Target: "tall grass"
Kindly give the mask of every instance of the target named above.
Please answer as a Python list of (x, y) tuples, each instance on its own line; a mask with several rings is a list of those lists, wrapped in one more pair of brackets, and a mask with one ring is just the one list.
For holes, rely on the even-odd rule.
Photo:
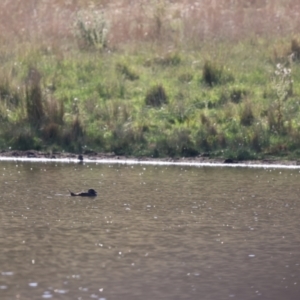
[(201, 40), (215, 38), (239, 40), (245, 36), (264, 35), (286, 35), (297, 31), (300, 22), (297, 13), (300, 4), (296, 0), (258, 1), (230, 1), (225, 0), (215, 1), (206, 0), (198, 1), (192, 0), (171, 2), (156, 0), (148, 2), (123, 0), (119, 1), (90, 1), (90, 2), (74, 0), (69, 1), (57, 0), (40, 1), (30, 0), (25, 1), (17, 0), (15, 1), (2, 1), (0, 5), (1, 17), (0, 22), (1, 38), (9, 42), (20, 41), (39, 41), (50, 47), (66, 39), (72, 39), (75, 31), (90, 45), (107, 45), (112, 47), (119, 46), (127, 42), (131, 44), (135, 42), (159, 40), (160, 43), (171, 44), (182, 46), (188, 42), (196, 47), (201, 47)]

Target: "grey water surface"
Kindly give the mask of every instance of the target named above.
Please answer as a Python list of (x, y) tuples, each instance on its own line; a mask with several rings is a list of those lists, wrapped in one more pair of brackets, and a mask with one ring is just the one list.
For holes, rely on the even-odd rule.
[[(277, 169), (219, 168), (183, 166), (147, 166), (139, 165), (55, 163), (21, 162), (0, 162), (0, 299), (99, 299), (103, 300), (160, 299), (205, 299), (209, 300), (232, 299), (300, 300), (300, 170)], [(68, 189), (76, 192), (93, 188), (99, 193), (96, 198), (69, 197)]]

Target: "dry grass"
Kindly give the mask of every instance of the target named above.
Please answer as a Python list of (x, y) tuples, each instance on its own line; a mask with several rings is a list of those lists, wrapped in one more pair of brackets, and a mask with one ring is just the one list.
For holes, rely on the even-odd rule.
[[(13, 1), (0, 1), (0, 39), (8, 44), (13, 43), (38, 41), (50, 48), (73, 40), (74, 34), (74, 24), (79, 11), (92, 12), (99, 11), (103, 14), (109, 26), (108, 37), (108, 46), (113, 48), (125, 42), (128, 43), (144, 41), (159, 41), (166, 45), (177, 45), (183, 42), (200, 46), (203, 39), (218, 38), (223, 39), (239, 39), (245, 36), (287, 34), (296, 33), (300, 23), (297, 13), (300, 7), (299, 0), (275, 0), (271, 1), (261, 0), (230, 1), (225, 0), (215, 1), (206, 0), (198, 1), (189, 0), (183, 1), (176, 0), (171, 2), (158, 0), (149, 2), (143, 0), (133, 1), (126, 0), (112, 1), (94, 1), (72, 0), (68, 1), (58, 0), (39, 1), (31, 0), (23, 1), (17, 0)], [(88, 15), (84, 21), (90, 23)]]

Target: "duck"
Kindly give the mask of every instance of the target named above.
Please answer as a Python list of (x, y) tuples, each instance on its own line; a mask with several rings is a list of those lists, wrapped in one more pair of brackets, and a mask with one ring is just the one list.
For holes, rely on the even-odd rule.
[(71, 196), (75, 196), (90, 197), (95, 197), (97, 196), (97, 192), (93, 189), (90, 189), (86, 192), (84, 192), (74, 193), (69, 190)]

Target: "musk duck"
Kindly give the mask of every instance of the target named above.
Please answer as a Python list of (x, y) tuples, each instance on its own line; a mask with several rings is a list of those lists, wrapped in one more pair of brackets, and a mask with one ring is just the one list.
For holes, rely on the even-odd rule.
[(93, 189), (90, 189), (86, 192), (84, 192), (74, 193), (69, 190), (71, 196), (76, 196), (89, 197), (93, 197), (97, 196), (97, 192)]

